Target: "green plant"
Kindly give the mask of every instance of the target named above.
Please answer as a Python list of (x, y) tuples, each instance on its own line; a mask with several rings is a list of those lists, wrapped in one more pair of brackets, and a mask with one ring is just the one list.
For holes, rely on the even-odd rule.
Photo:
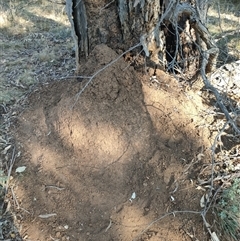
[(225, 236), (232, 239), (232, 240), (236, 240), (236, 241), (240, 239), (240, 179), (238, 178), (237, 178), (232, 181), (232, 185), (228, 188), (224, 189), (219, 198), (219, 201), (215, 204), (214, 209), (214, 213), (216, 214), (218, 222), (218, 227), (223, 234)]

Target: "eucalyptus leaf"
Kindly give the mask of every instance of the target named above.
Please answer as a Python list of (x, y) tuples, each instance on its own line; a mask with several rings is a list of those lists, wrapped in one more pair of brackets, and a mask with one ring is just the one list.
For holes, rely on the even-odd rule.
[(21, 173), (25, 171), (26, 170), (26, 166), (22, 166), (20, 167), (19, 167), (16, 169), (16, 173)]

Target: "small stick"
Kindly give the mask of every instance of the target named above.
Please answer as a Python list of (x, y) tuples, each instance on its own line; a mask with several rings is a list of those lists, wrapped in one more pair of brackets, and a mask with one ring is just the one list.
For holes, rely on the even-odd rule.
[(59, 190), (64, 190), (66, 188), (63, 188), (51, 185), (45, 185), (45, 189), (48, 188), (53, 188)]
[(105, 230), (106, 233), (110, 228), (112, 224), (112, 222), (110, 218), (110, 223), (109, 224)]
[(103, 10), (113, 3), (114, 2), (116, 1), (114, 0), (113, 0), (100, 9), (100, 14), (102, 11)]
[(109, 67), (116, 62), (121, 58), (127, 53), (140, 46), (141, 46), (141, 43), (139, 43), (134, 46), (130, 48), (121, 54), (119, 56), (109, 63), (105, 65), (105, 66), (94, 73), (84, 86), (76, 95), (76, 99), (73, 105), (72, 106), (72, 110), (79, 99), (80, 96), (85, 90), (88, 86), (93, 80), (97, 75)]

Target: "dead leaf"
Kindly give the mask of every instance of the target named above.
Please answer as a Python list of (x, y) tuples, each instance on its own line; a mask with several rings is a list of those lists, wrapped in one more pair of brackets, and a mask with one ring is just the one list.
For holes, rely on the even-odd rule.
[(26, 166), (20, 166), (22, 167), (18, 167), (15, 172), (17, 173), (21, 173), (25, 171), (26, 170)]
[(40, 218), (46, 218), (44, 219), (48, 218), (58, 215), (55, 213), (51, 213), (53, 214), (47, 214), (39, 215)]
[(200, 153), (197, 155), (197, 160), (200, 161), (202, 160), (202, 157), (204, 157), (204, 154)]

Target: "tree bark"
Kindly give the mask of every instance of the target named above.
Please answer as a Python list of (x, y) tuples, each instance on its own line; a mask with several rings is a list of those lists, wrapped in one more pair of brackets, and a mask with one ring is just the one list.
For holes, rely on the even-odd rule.
[(86, 10), (85, 5), (83, 0), (66, 0), (66, 10), (69, 20), (71, 24), (72, 35), (74, 40), (75, 46), (76, 64), (78, 70), (78, 68), (80, 61), (80, 57), (82, 53), (87, 57), (89, 53), (88, 31), (88, 24)]
[(215, 52), (210, 55), (206, 70), (208, 72), (213, 71), (218, 53), (214, 43), (211, 39), (210, 35), (205, 27), (208, 5), (209, 1), (205, 0), (186, 1), (170, 0), (137, 0), (133, 1), (123, 0), (118, 0), (119, 17), (123, 34), (123, 37), (125, 41), (130, 38), (141, 38), (141, 42), (146, 55), (158, 66), (162, 66), (167, 70), (179, 75), (179, 74), (186, 80), (196, 76), (200, 68), (202, 59), (202, 52), (214, 48)]
[[(156, 67), (160, 67), (173, 73), (184, 80), (189, 80), (196, 76), (199, 72), (202, 61), (203, 52), (210, 50), (211, 54), (209, 56), (205, 71), (210, 73), (214, 68), (218, 51), (208, 31), (205, 26), (209, 0), (117, 0), (118, 15), (122, 34), (122, 39), (128, 49), (130, 45), (135, 44), (140, 41), (146, 56)], [(84, 0), (67, 0), (67, 2), (72, 1), (72, 13), (70, 17), (73, 23), (75, 37), (77, 38), (76, 47), (78, 53), (76, 57), (76, 61), (80, 61), (81, 52), (87, 57), (89, 52), (89, 46), (93, 46), (89, 43), (88, 36), (88, 26), (87, 15)], [(92, 1), (87, 1), (88, 5)]]

